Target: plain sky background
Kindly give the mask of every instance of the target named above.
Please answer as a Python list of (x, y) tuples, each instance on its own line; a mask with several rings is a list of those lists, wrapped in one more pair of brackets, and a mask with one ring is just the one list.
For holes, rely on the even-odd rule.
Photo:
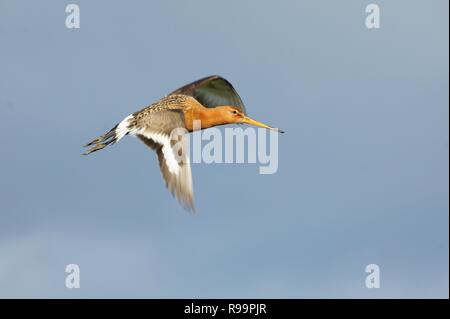
[[(365, 27), (365, 8), (369, 1), (208, 1), (75, 1), (81, 8), (81, 29), (71, 31), (65, 27), (65, 7), (70, 1), (26, 1), (0, 0), (0, 297), (164, 297), (367, 298), (394, 297), (449, 297), (449, 90), (448, 1), (377, 1), (381, 9), (381, 29), (371, 31)], [(187, 214), (165, 189), (154, 154), (136, 139), (127, 137), (118, 144), (88, 157), (81, 156), (85, 142), (113, 127), (122, 118), (184, 84), (210, 74), (221, 74), (233, 83), (243, 99), (251, 116), (285, 129), (279, 141), (279, 171), (273, 175), (260, 175), (256, 164), (194, 164), (193, 169), (197, 214)], [(65, 264), (76, 263), (81, 267), (81, 289), (65, 289)], [(381, 269), (381, 289), (365, 288), (366, 264), (377, 263)]]

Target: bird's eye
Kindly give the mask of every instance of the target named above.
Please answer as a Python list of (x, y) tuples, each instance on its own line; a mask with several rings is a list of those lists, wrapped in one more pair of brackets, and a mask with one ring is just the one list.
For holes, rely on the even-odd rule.
[(232, 111), (233, 114), (237, 114), (238, 112), (235, 110)]

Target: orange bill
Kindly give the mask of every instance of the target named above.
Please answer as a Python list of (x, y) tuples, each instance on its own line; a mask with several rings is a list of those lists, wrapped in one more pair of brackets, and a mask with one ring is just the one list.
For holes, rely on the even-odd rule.
[(254, 125), (255, 126), (264, 128), (276, 131), (280, 133), (284, 133), (285, 132), (279, 129), (280, 128), (275, 128), (268, 125), (252, 119), (246, 116), (246, 117), (243, 118), (242, 122), (250, 125)]

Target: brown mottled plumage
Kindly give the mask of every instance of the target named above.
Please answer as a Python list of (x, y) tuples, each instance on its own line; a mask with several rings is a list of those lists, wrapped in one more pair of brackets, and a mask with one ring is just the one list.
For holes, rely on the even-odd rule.
[[(194, 130), (194, 121), (200, 121), (200, 128), (204, 129), (214, 126), (235, 123), (245, 123), (279, 131), (264, 124), (251, 119), (246, 114), (244, 104), (231, 84), (226, 80), (218, 76), (210, 76), (186, 85), (147, 107), (128, 116), (108, 132), (88, 143), (85, 147), (90, 147), (84, 155), (100, 150), (110, 144), (118, 142), (121, 138), (128, 134), (135, 135), (149, 147), (157, 153), (161, 171), (168, 189), (183, 205), (188, 210), (194, 210), (192, 178), (189, 159), (186, 155), (186, 141), (171, 141), (171, 134), (174, 129), (183, 128), (190, 132)], [(176, 154), (174, 150), (175, 145), (181, 146)]]

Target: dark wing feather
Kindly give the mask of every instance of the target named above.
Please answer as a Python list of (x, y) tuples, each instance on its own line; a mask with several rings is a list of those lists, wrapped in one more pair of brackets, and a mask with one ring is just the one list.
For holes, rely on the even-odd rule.
[(224, 105), (229, 105), (237, 107), (246, 115), (245, 107), (240, 97), (229, 81), (219, 76), (215, 75), (213, 76), (209, 76), (188, 84), (170, 93), (169, 95), (176, 94), (182, 94), (192, 96), (204, 106), (207, 107), (214, 107)]

